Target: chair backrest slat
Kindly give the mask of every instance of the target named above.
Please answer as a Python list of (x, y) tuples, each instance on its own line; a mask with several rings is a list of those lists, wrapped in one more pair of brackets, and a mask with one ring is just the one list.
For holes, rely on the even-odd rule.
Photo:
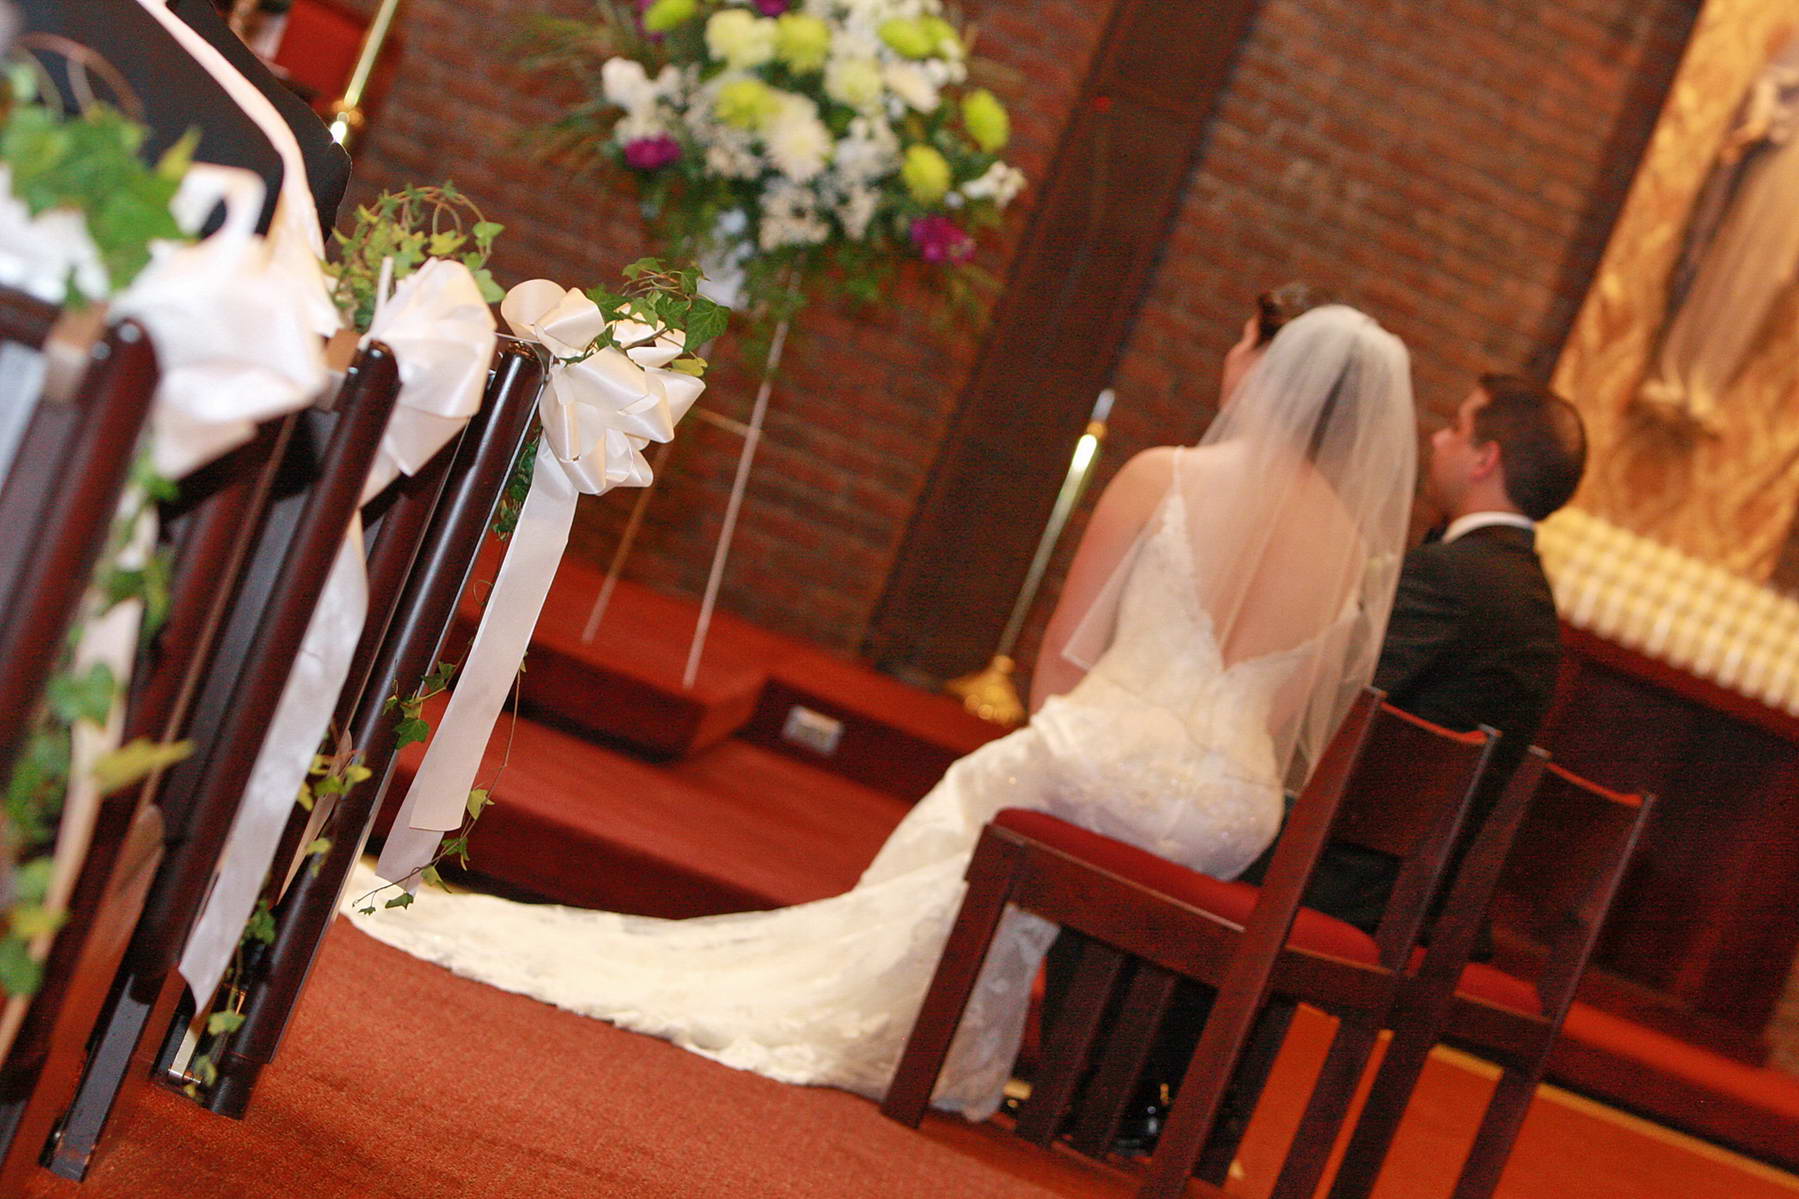
[(1469, 790), (1475, 769), (1490, 740), (1483, 732), (1452, 732), (1386, 705), (1372, 732), (1370, 742), (1358, 763), (1331, 839), (1405, 859), (1417, 852), (1439, 828), (1444, 796), (1462, 796)]
[(1568, 1002), (1591, 955), (1602, 922), (1610, 906), (1653, 801), (1651, 797), (1611, 792), (1551, 763), (1546, 770), (1514, 839), (1496, 890), (1492, 908), (1495, 919), (1545, 945), (1548, 951), (1539, 980), (1545, 1011), (1553, 1012)]
[[(37, 404), (25, 426), (12, 461), (0, 483), (0, 555), (0, 772), (4, 774), (54, 664), (93, 568), (106, 541), (156, 385), (155, 355), (146, 332), (133, 322), (124, 322), (92, 340), (93, 322), (81, 319), (45, 330), (39, 340), (49, 354), (86, 364), (64, 397)], [(37, 319), (45, 310), (29, 298), (0, 291), (0, 314)], [(65, 345), (58, 328), (72, 329)]]

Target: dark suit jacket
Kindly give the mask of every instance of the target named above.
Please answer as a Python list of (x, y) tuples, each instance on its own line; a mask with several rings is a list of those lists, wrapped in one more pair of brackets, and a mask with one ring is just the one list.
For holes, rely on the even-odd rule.
[[(1492, 768), (1466, 826), (1472, 833), (1538, 733), (1553, 694), (1560, 658), (1559, 627), (1550, 588), (1534, 549), (1533, 532), (1501, 525), (1478, 528), (1450, 542), (1430, 542), (1411, 551), (1404, 563), (1382, 653), (1373, 680), (1395, 707), (1459, 732), (1490, 724), (1502, 733)], [(1371, 931), (1397, 872), (1391, 858), (1334, 846), (1326, 852), (1306, 901), (1311, 905)]]

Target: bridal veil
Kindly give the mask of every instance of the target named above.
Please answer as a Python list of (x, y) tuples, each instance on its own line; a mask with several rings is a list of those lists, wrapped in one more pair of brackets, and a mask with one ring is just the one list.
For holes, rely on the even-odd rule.
[[(1393, 599), (1408, 523), (1416, 469), (1417, 435), (1407, 350), (1401, 341), (1355, 308), (1332, 304), (1304, 314), (1285, 326), (1230, 396), (1198, 446), (1173, 454), (1167, 486), (1181, 498), (1193, 547), (1195, 584), (1226, 666), (1249, 659), (1290, 655), (1294, 661), (1269, 718), (1275, 753), (1290, 787), (1301, 783), (1357, 692), (1372, 677)], [(1074, 627), (1063, 653), (1080, 667), (1093, 669), (1110, 643), (1120, 594), (1151, 526), (1147, 524)]]

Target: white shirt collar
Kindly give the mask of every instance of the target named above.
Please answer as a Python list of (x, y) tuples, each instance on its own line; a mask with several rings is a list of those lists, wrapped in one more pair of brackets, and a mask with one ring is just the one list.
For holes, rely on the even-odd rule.
[(1448, 543), (1470, 532), (1483, 527), (1505, 525), (1534, 531), (1536, 522), (1519, 513), (1499, 511), (1482, 511), (1462, 515), (1447, 526), (1441, 539), (1442, 543)]

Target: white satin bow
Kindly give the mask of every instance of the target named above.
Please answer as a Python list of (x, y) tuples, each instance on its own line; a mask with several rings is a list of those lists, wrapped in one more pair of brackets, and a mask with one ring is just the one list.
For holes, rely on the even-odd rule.
[(240, 170), (194, 163), (171, 207), (184, 222), (196, 222), (221, 201), (227, 213), (222, 227), (204, 240), (190, 244), (155, 242), (150, 263), (111, 305), (114, 316), (135, 318), (146, 327), (156, 347), (160, 378), (152, 417), (154, 465), (161, 474), (177, 479), (249, 439), (257, 423), (309, 405), (328, 382), (317, 307), (329, 301), (315, 261), (300, 271), (253, 230), (264, 192), (258, 179)]
[(402, 387), (361, 498), (365, 503), (400, 474), (414, 474), (462, 429), (478, 410), (496, 339), (494, 317), (471, 272), (461, 262), (433, 257), (395, 287), (392, 295), (379, 306), (363, 341), (377, 340), (389, 345), (397, 358)]
[(514, 286), (501, 305), (501, 312), (516, 335), (542, 342), (555, 358), (540, 408), (545, 441), (577, 489), (586, 494), (602, 494), (616, 486), (647, 486), (653, 475), (642, 450), (651, 442), (666, 443), (705, 387), (699, 378), (665, 368), (684, 351), (683, 334), (629, 319), (611, 322), (611, 334), (622, 349), (608, 346), (588, 354), (589, 346), (609, 327), (605, 316), (591, 298), (542, 278)]
[(0, 162), (0, 285), (13, 287), (48, 303), (63, 304), (71, 278), (82, 293), (91, 298), (105, 297), (109, 290), (108, 276), (81, 212), (68, 208), (53, 208), (33, 216), (25, 203), (13, 194), (10, 166)]

